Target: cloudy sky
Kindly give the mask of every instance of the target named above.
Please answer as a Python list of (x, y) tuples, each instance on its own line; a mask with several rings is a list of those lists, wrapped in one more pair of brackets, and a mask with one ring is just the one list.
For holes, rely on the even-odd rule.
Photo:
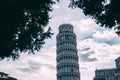
[(52, 13), (50, 13), (50, 14), (52, 18), (50, 21), (49, 26), (51, 26), (52, 30), (54, 33), (54, 34), (51, 39), (47, 40), (46, 39), (46, 43), (41, 50), (41, 51), (36, 53), (36, 55), (32, 55), (22, 54), (20, 58), (18, 60), (14, 61), (8, 61), (6, 60), (0, 61), (0, 71), (5, 72), (16, 78), (17, 78), (20, 80), (56, 80), (56, 36), (58, 33), (58, 29), (59, 25), (66, 23), (69, 23), (73, 25), (74, 27), (74, 32), (76, 33), (77, 37), (77, 46), (79, 58), (80, 70), (81, 76), (81, 80), (93, 80), (93, 78), (95, 73), (93, 72), (97, 69), (106, 68), (114, 68), (115, 66), (114, 60), (120, 55), (120, 37), (116, 36), (118, 35), (114, 33), (114, 30), (106, 29), (95, 24), (94, 20), (85, 16), (84, 15), (80, 9), (72, 9), (68, 8), (69, 2), (68, 0), (61, 0), (61, 2), (53, 6), (54, 9)]

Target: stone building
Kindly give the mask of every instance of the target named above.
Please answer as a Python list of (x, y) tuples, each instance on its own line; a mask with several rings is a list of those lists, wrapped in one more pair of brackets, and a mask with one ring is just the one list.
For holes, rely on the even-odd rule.
[(120, 80), (120, 57), (117, 57), (119, 58), (115, 59), (116, 68), (102, 69), (96, 69), (95, 74), (94, 80)]
[(79, 66), (78, 61), (78, 57), (77, 46), (76, 39), (76, 35), (73, 31), (73, 26), (69, 24), (63, 24), (59, 26), (59, 33), (56, 38), (57, 38), (57, 59), (56, 57), (57, 63), (57, 80), (80, 80)]
[(9, 76), (9, 74), (2, 72), (0, 72), (0, 80), (17, 80), (17, 79)]

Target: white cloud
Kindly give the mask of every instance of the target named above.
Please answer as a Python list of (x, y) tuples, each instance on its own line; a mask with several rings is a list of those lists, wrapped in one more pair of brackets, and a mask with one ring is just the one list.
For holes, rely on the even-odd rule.
[(108, 67), (107, 64), (110, 67), (115, 67), (114, 63), (114, 59), (118, 57), (120, 54), (120, 39), (114, 32), (104, 28), (98, 27), (94, 21), (94, 20), (88, 18), (83, 15), (82, 10), (77, 9), (73, 10), (69, 8), (68, 9), (68, 4), (67, 0), (61, 0), (61, 2), (56, 5), (52, 6), (56, 9), (51, 13), (52, 18), (49, 25), (52, 29), (55, 34), (53, 35), (52, 39), (46, 40), (46, 44), (43, 46), (42, 50), (35, 55), (29, 55), (25, 54), (21, 55), (20, 59), (19, 59), (16, 61), (1, 61), (0, 64), (1, 71), (7, 72), (8, 73), (12, 76), (22, 80), (33, 80), (37, 79), (48, 80), (56, 80), (56, 47), (56, 36), (58, 32), (58, 26), (64, 23), (69, 23), (73, 25), (74, 27), (74, 32), (76, 33), (77, 37), (78, 52), (79, 56), (82, 59), (79, 59), (80, 69), (81, 76), (81, 80), (93, 80), (95, 68), (104, 68)]
[(105, 30), (103, 31), (97, 31), (94, 35), (93, 33), (93, 38), (98, 42), (103, 43), (107, 43), (111, 45), (118, 44), (120, 43), (120, 37), (118, 37), (118, 35), (114, 32), (116, 31), (110, 30)]
[[(94, 40), (94, 38), (89, 38), (91, 39), (86, 39), (82, 41), (78, 41), (78, 49), (80, 60), (79, 65), (80, 63), (81, 68), (81, 72), (82, 80), (93, 80), (93, 79), (95, 72), (94, 72), (96, 68), (100, 69), (101, 68), (111, 68), (115, 67), (114, 59), (115, 60), (118, 56), (119, 58), (120, 52), (120, 48), (119, 50), (120, 46), (120, 42), (119, 44), (110, 45), (105, 43), (99, 43)], [(88, 77), (87, 78), (85, 77), (86, 73)]]
[(54, 6), (53, 4), (53, 9), (59, 9), (60, 7), (60, 6), (55, 4)]
[(78, 38), (80, 38), (82, 40), (89, 38), (91, 38), (94, 33), (96, 32), (98, 26), (99, 25), (95, 24), (94, 20), (93, 20), (89, 18), (85, 19), (83, 19), (79, 21), (73, 21), (72, 23), (76, 28), (78, 36)]
[[(55, 69), (56, 63), (55, 49), (54, 47), (50, 47), (50, 48), (47, 49), (49, 50), (44, 49), (39, 53), (35, 55), (26, 55), (28, 54), (24, 55), (26, 54), (21, 55), (20, 59), (19, 59), (16, 61), (2, 61), (2, 63), (0, 63), (0, 66), (3, 71), (8, 73), (9, 74), (10, 72), (10, 75), (21, 80), (29, 80), (27, 79), (31, 80), (38, 79), (42, 78), (42, 80), (56, 80), (56, 67)], [(26, 77), (27, 76), (29, 77)]]

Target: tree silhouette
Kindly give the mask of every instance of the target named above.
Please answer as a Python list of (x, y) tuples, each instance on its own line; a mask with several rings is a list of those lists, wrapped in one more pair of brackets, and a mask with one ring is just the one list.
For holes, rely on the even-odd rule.
[(74, 8), (76, 7), (82, 9), (85, 15), (88, 16), (93, 17), (91, 18), (95, 19), (96, 23), (102, 25), (100, 26), (110, 27), (108, 28), (113, 28), (115, 29), (117, 34), (120, 35), (120, 9), (119, 4), (120, 6), (120, 0), (71, 0), (70, 7)]
[(39, 51), (44, 43), (45, 43), (45, 39), (50, 38), (53, 33), (51, 33), (51, 29), (49, 27), (47, 31), (46, 32), (45, 27), (46, 27), (48, 23), (50, 18), (49, 16), (49, 12), (52, 11), (52, 6), (55, 2), (52, 0), (0, 0), (0, 38), (0, 58), (1, 60), (5, 58), (9, 58), (16, 59), (18, 58), (21, 52), (25, 52), (34, 53), (35, 51)]

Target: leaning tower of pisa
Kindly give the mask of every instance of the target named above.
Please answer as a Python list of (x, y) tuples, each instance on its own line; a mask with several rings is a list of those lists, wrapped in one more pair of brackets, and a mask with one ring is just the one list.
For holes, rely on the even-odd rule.
[(79, 70), (78, 55), (77, 50), (76, 37), (75, 33), (73, 31), (73, 26), (70, 24), (63, 24), (59, 26), (59, 32), (57, 36), (57, 59), (56, 57), (57, 65), (57, 80), (80, 80), (80, 74)]

